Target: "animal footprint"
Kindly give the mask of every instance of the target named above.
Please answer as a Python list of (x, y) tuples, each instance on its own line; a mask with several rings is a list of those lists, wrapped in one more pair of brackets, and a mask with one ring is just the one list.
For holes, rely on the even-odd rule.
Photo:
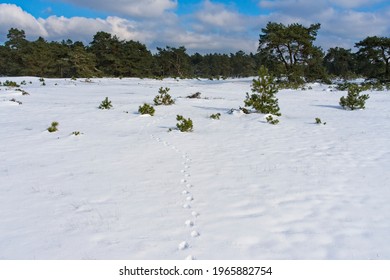
[(189, 246), (189, 244), (185, 241), (181, 242), (178, 246), (179, 251), (180, 250), (184, 250), (188, 248)]
[(200, 233), (196, 231), (192, 231), (191, 234), (191, 236), (195, 238), (195, 237), (199, 237), (200, 235)]
[(194, 226), (194, 222), (190, 220), (186, 220), (185, 223), (186, 226), (190, 227)]
[(195, 211), (194, 211), (190, 214), (194, 217), (198, 217), (199, 215), (199, 213)]

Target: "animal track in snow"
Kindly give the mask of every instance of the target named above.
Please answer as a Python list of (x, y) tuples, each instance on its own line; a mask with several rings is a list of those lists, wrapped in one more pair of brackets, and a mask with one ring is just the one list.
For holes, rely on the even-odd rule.
[[(151, 134), (151, 139), (153, 139), (166, 149), (168, 149), (175, 153), (182, 158), (181, 163), (183, 168), (179, 169), (181, 174), (180, 183), (187, 188), (180, 191), (183, 196), (182, 201), (182, 208), (188, 210), (193, 208), (192, 204), (195, 199), (192, 192), (187, 189), (195, 187), (191, 182), (191, 165), (192, 159), (188, 154), (183, 152), (175, 145), (164, 139)], [(199, 216), (199, 213), (195, 211), (190, 211), (191, 215), (191, 219), (187, 219), (184, 223), (187, 228), (189, 228), (188, 237), (192, 238), (196, 238), (200, 236), (200, 233), (196, 230), (194, 230), (196, 218)], [(189, 242), (183, 241), (178, 244), (178, 250), (181, 251), (188, 250), (192, 248)], [(194, 255), (189, 254), (185, 259), (190, 260), (196, 259)], [(150, 124), (155, 125), (156, 121)], [(186, 240), (185, 236), (183, 239)]]
[(194, 230), (194, 231), (191, 232), (191, 236), (194, 237), (199, 237), (200, 235), (200, 233), (199, 232)]
[(188, 248), (189, 246), (189, 244), (185, 241), (181, 242), (178, 246), (179, 251), (180, 250), (184, 250)]

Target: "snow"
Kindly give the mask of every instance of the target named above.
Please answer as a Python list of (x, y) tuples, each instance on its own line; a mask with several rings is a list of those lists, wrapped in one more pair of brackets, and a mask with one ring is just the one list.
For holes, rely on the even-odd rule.
[[(214, 81), (205, 80), (93, 79), (91, 83), (83, 80), (46, 79), (43, 87), (37, 77), (0, 78), (28, 83), (21, 87), (31, 95), (24, 95), (12, 88), (0, 87), (0, 259), (390, 259), (390, 103), (389, 92), (371, 92), (365, 110), (343, 111), (337, 102), (346, 92), (331, 90), (327, 85), (311, 84), (311, 90), (281, 90), (277, 95), (282, 114), (279, 125), (268, 125), (263, 114), (246, 115), (236, 111), (228, 115), (229, 110), (243, 105), (245, 93), (250, 91), (251, 78)], [(160, 87), (168, 87), (177, 104), (156, 107), (155, 116), (142, 116), (137, 113), (138, 107), (146, 102), (151, 104)], [(167, 131), (175, 127), (177, 113), (193, 120), (194, 132)], [(106, 96), (112, 101), (113, 110), (99, 110), (98, 106)], [(58, 131), (50, 134), (47, 129), (53, 121), (59, 122)], [(188, 99), (184, 97), (201, 91), (201, 99)], [(211, 120), (209, 115), (221, 113), (221, 120)], [(314, 124), (317, 117), (326, 125)], [(76, 131), (82, 132), (77, 136), (71, 133)], [(10, 102), (12, 98), (23, 103)]]

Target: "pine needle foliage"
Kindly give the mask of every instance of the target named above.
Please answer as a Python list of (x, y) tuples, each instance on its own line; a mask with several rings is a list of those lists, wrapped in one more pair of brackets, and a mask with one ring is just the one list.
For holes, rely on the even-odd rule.
[(246, 97), (244, 103), (246, 107), (251, 107), (258, 113), (266, 114), (270, 114), (278, 116), (281, 116), (280, 109), (278, 105), (278, 100), (275, 95), (278, 91), (277, 85), (272, 75), (268, 73), (268, 69), (263, 66), (262, 65), (259, 71), (258, 78), (253, 80), (251, 88), (253, 94), (249, 95), (247, 92)]
[(109, 100), (107, 96), (101, 103), (99, 107), (99, 109), (107, 109), (107, 110), (112, 108), (113, 107), (110, 100)]
[(182, 132), (192, 132), (193, 130), (193, 123), (191, 119), (189, 118), (187, 119), (185, 118), (181, 115), (177, 115), (176, 121), (177, 119), (178, 123), (176, 125), (177, 128)]
[(272, 115), (270, 115), (266, 117), (266, 121), (270, 124), (275, 125), (279, 123), (279, 120), (278, 119), (274, 119)]
[(210, 118), (215, 120), (219, 120), (221, 115), (220, 113), (218, 113), (210, 115)]
[(360, 95), (360, 94), (363, 90), (362, 88), (355, 84), (351, 84), (348, 88), (348, 93), (346, 97), (341, 97), (340, 100), (339, 104), (345, 109), (353, 110), (360, 109), (365, 109), (365, 101), (370, 98), (368, 94), (364, 94)]
[(163, 105), (171, 105), (175, 103), (171, 96), (168, 92), (169, 92), (170, 88), (166, 87), (165, 88), (161, 87), (160, 86), (159, 93), (153, 100), (156, 106)]
[(48, 132), (52, 133), (58, 131), (58, 127), (59, 123), (55, 121), (53, 122), (52, 122), (50, 127), (47, 128)]
[(138, 112), (143, 115), (148, 114), (152, 116), (154, 115), (155, 111), (154, 107), (146, 103), (145, 103), (141, 106), (139, 106)]

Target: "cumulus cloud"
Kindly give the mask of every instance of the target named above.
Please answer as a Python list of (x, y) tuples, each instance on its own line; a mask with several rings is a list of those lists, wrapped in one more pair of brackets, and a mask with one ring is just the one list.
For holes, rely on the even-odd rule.
[(0, 4), (0, 32), (3, 34), (7, 34), (9, 29), (12, 27), (22, 29), (27, 33), (36, 36), (41, 36), (45, 37), (49, 35), (48, 34), (45, 29), (37, 19), (30, 14), (24, 11), (19, 7), (15, 5), (11, 4)]
[[(91, 42), (94, 34), (99, 31), (103, 31), (116, 35), (121, 39), (139, 41), (147, 45), (150, 50), (155, 51), (157, 46), (162, 47), (169, 46), (176, 47), (184, 45), (190, 53), (197, 52), (204, 53), (215, 52), (228, 53), (243, 50), (247, 52), (256, 52), (258, 43), (259, 34), (269, 21), (280, 22), (285, 24), (300, 23), (306, 26), (315, 23), (322, 23), (315, 44), (326, 49), (337, 46), (348, 48), (352, 48), (354, 44), (369, 35), (388, 36), (390, 29), (389, 23), (390, 11), (389, 7), (376, 12), (365, 12), (354, 9), (344, 9), (329, 4), (331, 0), (271, 0), (258, 1), (260, 6), (267, 9), (268, 13), (255, 16), (250, 16), (239, 13), (234, 6), (229, 6), (208, 0), (203, 1), (196, 5), (191, 14), (180, 15), (168, 10), (177, 5), (177, 1), (160, 1), (146, 0), (161, 4), (158, 10), (161, 16), (147, 18), (135, 17), (127, 17), (115, 15), (104, 18), (66, 17), (53, 15), (46, 18), (36, 18), (15, 5), (5, 4), (0, 4), (0, 42), (5, 41), (5, 36), (10, 28), (14, 27), (25, 30), (28, 38), (34, 40), (40, 35), (48, 40), (61, 40), (66, 39), (79, 40), (85, 43)], [(339, 5), (349, 5), (352, 1), (342, 0)], [(131, 0), (127, 1), (120, 0), (115, 3), (136, 3)], [(360, 6), (368, 2), (359, 0)], [(83, 0), (78, 2), (88, 3), (92, 1)], [(101, 1), (93, 1), (98, 5)]]
[(111, 0), (60, 0), (63, 2), (70, 3), (82, 7), (86, 7), (93, 10), (98, 11), (113, 12), (119, 15), (125, 16), (142, 17), (154, 17), (163, 15), (167, 11), (177, 8), (177, 0)]
[(329, 0), (330, 3), (340, 7), (349, 8), (357, 8), (372, 5), (374, 4), (386, 2), (386, 0)]
[(384, 0), (319, 0), (315, 1), (307, 0), (261, 0), (258, 5), (271, 11), (267, 17), (272, 21), (280, 22), (288, 24), (297, 22), (307, 26), (313, 23), (322, 23), (315, 44), (321, 46), (325, 49), (338, 46), (348, 48), (353, 48), (355, 43), (363, 39), (368, 36), (388, 36), (389, 29), (388, 20), (390, 12), (389, 9), (382, 9), (376, 12), (362, 11), (355, 9), (384, 2)]
[(70, 38), (73, 40), (87, 41), (92, 41), (92, 36), (99, 31), (104, 31), (116, 35), (122, 39), (140, 41), (145, 42), (149, 39), (147, 34), (141, 32), (136, 22), (117, 17), (108, 17), (105, 19), (96, 19), (77, 17), (68, 18), (64, 17), (51, 16), (46, 19), (39, 19), (40, 24), (45, 28), (51, 40), (61, 40), (66, 38)]
[(201, 5), (200, 11), (196, 12), (195, 16), (198, 21), (198, 30), (201, 26), (205, 27), (202, 29), (206, 30), (212, 28), (216, 28), (220, 30), (227, 31), (232, 32), (230, 31), (240, 32), (245, 31), (248, 23), (248, 18), (246, 18), (242, 15), (235, 11), (228, 9), (228, 7), (222, 4), (217, 4), (207, 0)]

